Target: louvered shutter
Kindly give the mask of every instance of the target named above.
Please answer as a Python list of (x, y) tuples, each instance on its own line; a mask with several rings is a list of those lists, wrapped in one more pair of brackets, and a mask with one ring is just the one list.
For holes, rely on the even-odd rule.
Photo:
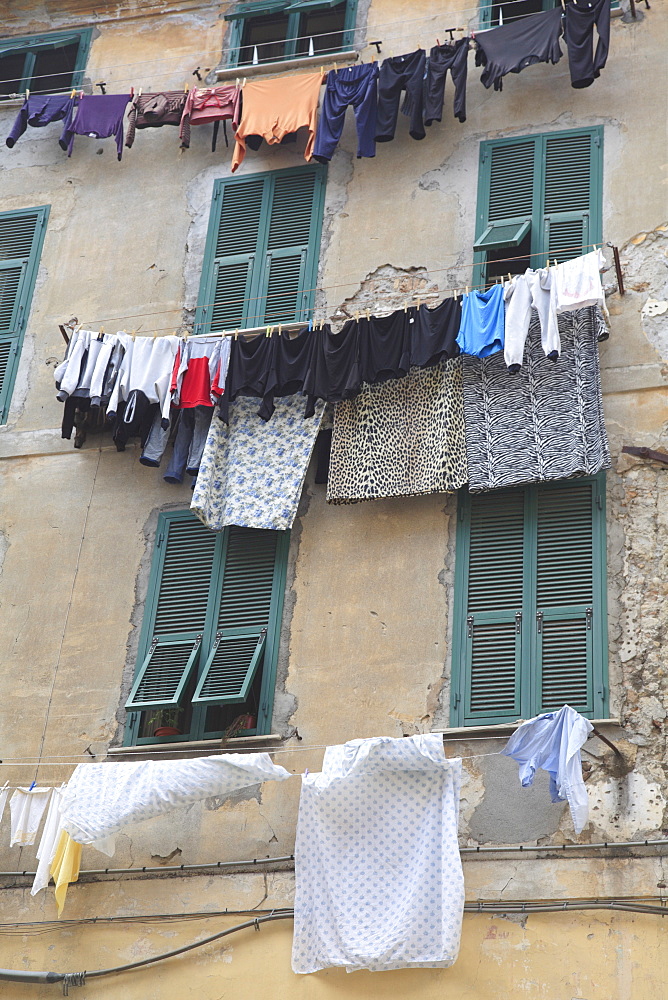
[(464, 724), (483, 724), (517, 719), (520, 713), (523, 624), (522, 620), (525, 566), (524, 493), (520, 491), (499, 491), (492, 494), (471, 497), (466, 596), (464, 675)]
[(22, 337), (25, 329), (48, 211), (45, 207), (19, 213), (14, 212), (0, 215), (0, 421), (4, 422), (9, 405), (21, 347)]
[(184, 699), (189, 681), (196, 669), (211, 600), (212, 579), (218, 536), (205, 527), (192, 515), (183, 518), (169, 519), (157, 538), (159, 557), (154, 567), (153, 586), (145, 613), (151, 626), (146, 632), (150, 644), (136, 677), (126, 708), (131, 710), (175, 706)]
[(594, 536), (595, 484), (590, 482), (576, 482), (559, 488), (537, 488), (536, 507), (537, 542), (536, 563), (536, 666), (538, 685), (536, 711), (547, 711), (568, 704), (582, 713), (592, 714), (594, 708), (593, 633), (601, 628), (600, 611), (596, 600)]
[(307, 280), (307, 268), (309, 257), (312, 252), (312, 233), (316, 222), (313, 209), (317, 175), (313, 170), (277, 176), (274, 183), (265, 264), (263, 312), (258, 322), (262, 325), (296, 321), (307, 318), (307, 309), (313, 295), (313, 289), (309, 287)]
[(545, 138), (545, 169), (543, 211), (543, 248), (550, 261), (561, 262), (578, 256), (585, 252), (591, 241), (591, 208), (594, 172), (594, 149), (598, 134), (587, 132)]
[(193, 703), (235, 703), (245, 701), (257, 672), (262, 669), (266, 635), (274, 605), (277, 599), (277, 583), (280, 578), (277, 565), (278, 532), (231, 526), (228, 535), (215, 641), (204, 666), (193, 699)]
[(496, 145), (483, 151), (482, 171), (481, 175), (487, 199), (487, 206), (478, 223), (478, 234), (473, 247), (476, 252), (516, 246), (525, 238), (531, 227), (534, 209), (534, 185), (536, 150), (536, 141), (532, 139), (525, 142)]
[(248, 321), (248, 314), (254, 312), (253, 287), (258, 261), (259, 243), (267, 196), (266, 183), (261, 179), (245, 179), (216, 189), (211, 223), (215, 241), (205, 262), (204, 272), (209, 278), (204, 284), (198, 318), (199, 329), (219, 331), (255, 325), (253, 320)]

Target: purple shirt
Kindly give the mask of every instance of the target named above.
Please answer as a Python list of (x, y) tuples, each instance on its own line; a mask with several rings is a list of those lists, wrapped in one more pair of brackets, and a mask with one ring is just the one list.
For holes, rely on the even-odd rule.
[(25, 132), (28, 125), (38, 128), (66, 118), (73, 108), (76, 100), (69, 95), (37, 95), (29, 97), (20, 110), (6, 139), (6, 145), (12, 149), (18, 138)]
[(116, 139), (119, 162), (122, 158), (123, 136), (123, 117), (125, 109), (131, 98), (131, 94), (121, 94), (117, 95), (85, 95), (81, 97), (74, 120), (70, 110), (59, 143), (64, 150), (71, 156), (75, 135), (87, 135), (94, 138), (105, 138), (113, 135)]

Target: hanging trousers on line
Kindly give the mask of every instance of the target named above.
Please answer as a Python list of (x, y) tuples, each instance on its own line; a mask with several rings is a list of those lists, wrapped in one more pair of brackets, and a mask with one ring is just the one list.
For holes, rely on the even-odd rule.
[(332, 70), (328, 73), (326, 87), (314, 150), (314, 158), (321, 162), (329, 162), (342, 134), (347, 106), (353, 106), (358, 138), (357, 158), (375, 157), (375, 145), (378, 67), (377, 63), (347, 67), (339, 71)]
[(422, 48), (410, 54), (384, 59), (379, 75), (376, 141), (381, 142), (391, 141), (394, 137), (397, 122), (401, 92), (405, 90), (406, 94), (401, 111), (410, 117), (409, 134), (415, 139), (423, 139), (426, 134), (423, 122), (423, 85), (426, 61), (426, 54)]
[[(578, 4), (568, 3), (566, 8), (565, 25), (565, 35), (568, 52), (572, 88), (582, 89), (591, 85), (605, 66), (609, 49), (610, 27), (610, 0), (594, 0), (590, 3), (581, 0)], [(598, 36), (595, 54), (593, 47), (593, 37), (594, 25), (596, 25)]]
[(466, 91), (469, 38), (463, 38), (452, 44), (446, 44), (433, 47), (430, 52), (425, 91), (424, 114), (425, 125), (429, 126), (435, 121), (441, 122), (444, 100), (444, 96), (448, 70), (450, 71), (455, 88), (454, 105), (454, 116), (462, 123), (466, 121)]

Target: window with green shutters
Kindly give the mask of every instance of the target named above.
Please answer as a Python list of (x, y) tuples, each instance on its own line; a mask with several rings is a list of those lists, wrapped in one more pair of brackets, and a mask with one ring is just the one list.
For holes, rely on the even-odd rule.
[(460, 496), (458, 520), (452, 674), (452, 724), (470, 726), (516, 721), (568, 704), (588, 717), (604, 718), (609, 700), (606, 688), (607, 634), (605, 551), (605, 477), (601, 476)]
[(224, 15), (232, 23), (227, 46), (230, 66), (270, 62), (350, 49), (353, 45), (357, 0), (253, 0), (253, 3), (240, 3)]
[(510, 273), (523, 273), (526, 267), (545, 267), (547, 260), (560, 262), (580, 255), (602, 240), (602, 193), (603, 127), (593, 128), (482, 142), (480, 149), (476, 234), (474, 249), (475, 272), (474, 285), (480, 285)]
[(326, 166), (313, 165), (306, 167), (220, 180), (215, 182), (196, 318), (197, 332), (230, 330), (308, 320), (311, 315), (316, 281), (326, 174)]
[(0, 423), (6, 422), (28, 317), (49, 213), (49, 206), (41, 206), (36, 208), (0, 214)]
[(0, 98), (16, 94), (24, 94), (28, 89), (33, 93), (60, 93), (81, 85), (91, 42), (92, 29), (78, 30), (0, 39)]
[(125, 708), (129, 711), (125, 741), (131, 744), (156, 741), (155, 730), (166, 725), (179, 731), (168, 737), (175, 740), (215, 738), (230, 730), (238, 716), (250, 716), (256, 723), (249, 727), (245, 719), (243, 735), (269, 732), (286, 570), (289, 532), (250, 529), (232, 526), (217, 534), (207, 529), (189, 510), (160, 514), (134, 681)]
[[(552, 9), (559, 4), (560, 0), (505, 0), (480, 0), (479, 11), (479, 22), (481, 30), (502, 24), (506, 24), (532, 14), (539, 13)], [(619, 0), (611, 0), (611, 9), (617, 9), (619, 5)]]

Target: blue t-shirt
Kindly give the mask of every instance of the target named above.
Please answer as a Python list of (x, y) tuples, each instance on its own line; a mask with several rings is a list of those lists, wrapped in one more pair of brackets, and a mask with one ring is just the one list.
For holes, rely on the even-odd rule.
[(463, 353), (484, 358), (504, 349), (505, 326), (503, 285), (497, 284), (483, 292), (476, 290), (463, 297), (461, 325), (457, 337), (457, 343)]

